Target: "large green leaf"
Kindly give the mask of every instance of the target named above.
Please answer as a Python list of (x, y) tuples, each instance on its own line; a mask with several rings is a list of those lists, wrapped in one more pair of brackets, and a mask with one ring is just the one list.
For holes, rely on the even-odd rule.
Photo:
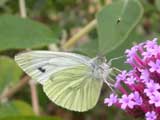
[(25, 117), (27, 116), (15, 116), (17, 117), (10, 116), (12, 117), (8, 117), (0, 118), (0, 120), (63, 120), (57, 117), (44, 117), (40, 116), (42, 117), (30, 116)]
[(34, 115), (34, 112), (32, 111), (32, 107), (28, 104), (22, 101), (19, 101), (18, 100), (14, 101), (5, 103), (2, 104), (1, 102), (0, 107), (0, 117), (15, 116), (20, 116), (25, 115), (29, 116), (30, 115)]
[(24, 19), (17, 16), (5, 15), (4, 15), (0, 17), (0, 50), (4, 50), (14, 48), (30, 48), (39, 47), (47, 45), (51, 43), (55, 43), (58, 39), (57, 40), (58, 36), (57, 31), (50, 30), (48, 27), (40, 23), (28, 19)]
[(0, 95), (4, 90), (5, 89), (8, 87), (11, 87), (19, 81), (21, 74), (22, 76), (22, 71), (16, 64), (14, 60), (8, 57), (2, 57), (1, 55), (0, 60)]
[(103, 8), (97, 15), (98, 25), (99, 43), (99, 50), (100, 54), (104, 54), (109, 52), (114, 49), (118, 46), (125, 40), (126, 40), (128, 36), (130, 33), (140, 20), (143, 14), (143, 8), (139, 2), (138, 0), (120, 0), (117, 2), (115, 2)]

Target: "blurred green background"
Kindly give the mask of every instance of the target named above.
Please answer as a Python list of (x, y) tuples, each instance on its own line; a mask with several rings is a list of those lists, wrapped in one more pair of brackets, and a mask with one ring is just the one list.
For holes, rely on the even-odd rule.
[[(160, 0), (138, 0), (138, 3), (134, 1), (130, 0), (125, 7), (124, 2), (126, 0), (25, 0), (25, 7), (19, 2), (24, 0), (4, 0), (0, 0), (0, 120), (78, 120), (133, 120), (136, 118), (133, 118), (126, 113), (114, 107), (108, 108), (103, 102), (105, 97), (109, 95), (110, 91), (106, 85), (103, 86), (100, 99), (95, 108), (87, 112), (83, 113), (72, 112), (61, 108), (57, 106), (49, 100), (42, 90), (42, 86), (29, 80), (28, 76), (18, 67), (14, 60), (14, 56), (18, 53), (27, 50), (40, 50), (63, 51), (67, 51), (74, 52), (93, 57), (97, 54), (106, 54), (107, 59), (122, 56), (125, 50), (126, 49), (137, 43), (160, 36)], [(80, 37), (76, 43), (64, 50), (63, 47), (68, 41), (68, 40), (81, 31), (94, 19), (97, 19), (97, 24), (86, 34)], [(120, 59), (113, 62), (113, 66), (114, 66), (120, 69), (129, 69), (128, 65), (124, 64), (124, 59)], [(23, 14), (24, 8), (26, 8), (26, 18)]]

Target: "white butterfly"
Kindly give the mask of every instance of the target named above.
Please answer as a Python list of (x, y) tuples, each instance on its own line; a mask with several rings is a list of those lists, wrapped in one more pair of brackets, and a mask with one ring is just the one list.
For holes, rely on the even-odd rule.
[(62, 52), (40, 51), (32, 51), (30, 52), (22, 53), (16, 56), (15, 55), (15, 60), (22, 69), (30, 76), (37, 81), (42, 84), (43, 88), (44, 91), (49, 98), (51, 100), (56, 104), (64, 108), (74, 111), (84, 112), (94, 107), (96, 104), (100, 95), (100, 93), (102, 86), (103, 82), (107, 83), (110, 87), (110, 83), (107, 80), (108, 75), (111, 69), (110, 69), (109, 65), (104, 62), (106, 61), (104, 57), (96, 57), (92, 59), (88, 57), (81, 55), (72, 53)]

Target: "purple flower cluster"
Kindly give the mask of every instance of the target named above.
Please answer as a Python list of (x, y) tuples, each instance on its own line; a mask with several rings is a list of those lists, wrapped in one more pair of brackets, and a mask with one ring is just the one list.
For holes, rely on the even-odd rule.
[(129, 71), (122, 71), (116, 78), (115, 89), (119, 91), (120, 94), (112, 93), (109, 98), (106, 98), (103, 102), (109, 106), (113, 105), (120, 108), (124, 110), (135, 117), (141, 117), (146, 119), (147, 120), (160, 120), (160, 47), (157, 43), (157, 39), (155, 38), (156, 39), (146, 41), (146, 42), (138, 44), (130, 49), (127, 49), (125, 53), (126, 53), (127, 58), (126, 63), (130, 64), (133, 68)]

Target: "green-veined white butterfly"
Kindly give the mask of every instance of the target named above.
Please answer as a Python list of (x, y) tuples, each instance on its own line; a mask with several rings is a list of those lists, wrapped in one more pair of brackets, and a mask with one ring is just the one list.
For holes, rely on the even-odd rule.
[(110, 69), (109, 65), (104, 62), (106, 61), (104, 57), (96, 57), (92, 59), (86, 56), (81, 55), (73, 53), (62, 52), (40, 51), (29, 51), (31, 52), (22, 53), (15, 56), (15, 60), (22, 69), (30, 76), (37, 81), (42, 84), (43, 88), (44, 91), (49, 98), (51, 100), (56, 104), (64, 108), (74, 111), (84, 112), (94, 107), (96, 104), (100, 95), (100, 93), (102, 86), (103, 82), (105, 82), (110, 86), (110, 82), (107, 82), (107, 77), (109, 73)]

